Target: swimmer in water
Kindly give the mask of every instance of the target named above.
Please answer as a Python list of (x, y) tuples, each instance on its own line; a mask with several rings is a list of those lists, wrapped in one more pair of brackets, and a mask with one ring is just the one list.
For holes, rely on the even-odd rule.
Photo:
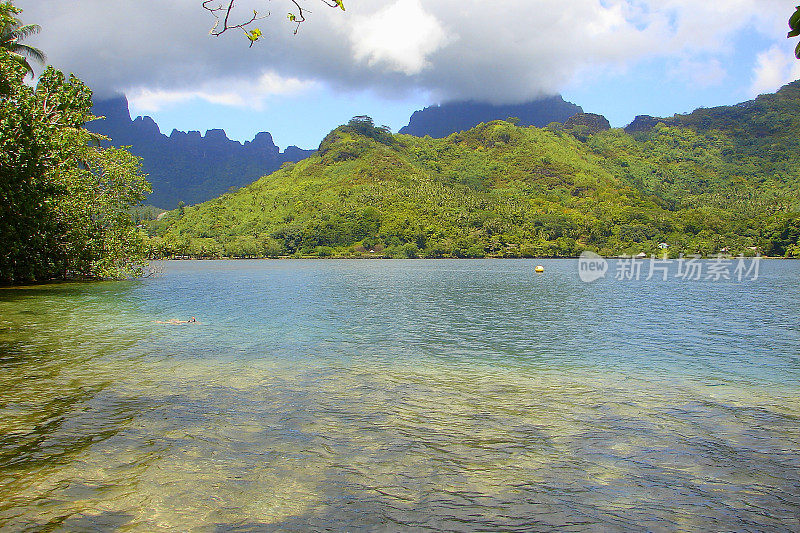
[(155, 321), (155, 323), (162, 324), (175, 325), (193, 323), (197, 323), (196, 319), (193, 315), (189, 320), (169, 319), (171, 320), (163, 321)]

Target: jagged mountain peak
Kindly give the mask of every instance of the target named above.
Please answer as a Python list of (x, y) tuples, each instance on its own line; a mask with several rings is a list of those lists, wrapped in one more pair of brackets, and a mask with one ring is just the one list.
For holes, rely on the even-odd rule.
[(251, 140), (243, 143), (229, 139), (224, 129), (209, 129), (203, 134), (199, 131), (182, 131), (175, 129), (168, 136), (162, 133), (156, 122), (149, 116), (131, 117), (127, 100), (123, 95), (96, 102), (93, 109), (94, 115), (107, 117), (87, 124), (89, 130), (109, 137), (114, 145), (131, 147), (131, 152), (143, 159), (143, 171), (148, 174), (153, 187), (153, 193), (146, 202), (164, 208), (172, 208), (181, 201), (190, 205), (207, 201), (224, 193), (232, 187), (241, 187), (275, 171), (285, 162), (302, 160), (314, 151), (291, 147), (282, 153), (269, 132), (260, 132)]

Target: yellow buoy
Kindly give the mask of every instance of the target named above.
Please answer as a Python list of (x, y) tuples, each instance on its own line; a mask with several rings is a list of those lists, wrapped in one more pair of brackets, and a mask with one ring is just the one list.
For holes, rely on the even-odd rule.
[(538, 273), (543, 273), (544, 271), (544, 267), (541, 265), (539, 265), (535, 267), (535, 272)]

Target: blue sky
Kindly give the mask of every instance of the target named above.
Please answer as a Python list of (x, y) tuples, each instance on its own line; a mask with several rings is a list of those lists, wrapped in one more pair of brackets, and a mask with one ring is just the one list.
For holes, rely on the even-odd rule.
[[(693, 79), (682, 71), (681, 64), (684, 58), (656, 58), (635, 64), (626, 72), (609, 74), (588, 85), (573, 84), (562, 92), (565, 98), (580, 104), (588, 111), (604, 114), (616, 128), (627, 124), (638, 114), (657, 116), (670, 116), (676, 113), (690, 112), (699, 107), (710, 107), (735, 104), (752, 98), (761, 92), (772, 92), (791, 79), (791, 69), (786, 69), (786, 76), (775, 83), (755, 87), (760, 54), (774, 46), (777, 39), (769, 39), (751, 27), (746, 27), (732, 39), (731, 44), (722, 53), (688, 60), (700, 64), (701, 73), (707, 73), (710, 79), (702, 80)], [(795, 45), (787, 39), (785, 43), (778, 41), (785, 57), (789, 58)], [(713, 66), (719, 60), (721, 71), (703, 64), (708, 60)]]
[(316, 148), (327, 133), (357, 115), (371, 115), (377, 124), (390, 126), (395, 132), (408, 123), (411, 113), (429, 104), (425, 95), (411, 95), (401, 99), (379, 97), (369, 90), (361, 91), (352, 90), (340, 93), (321, 87), (298, 94), (270, 98), (260, 110), (209, 103), (197, 97), (179, 104), (166, 106), (156, 112), (146, 106), (142, 108), (136, 106), (136, 99), (129, 104), (132, 115), (148, 115), (154, 118), (162, 131), (168, 134), (174, 129), (204, 131), (211, 128), (223, 128), (229, 137), (240, 141), (251, 140), (258, 131), (269, 131), (273, 136), (275, 143), (282, 148), (293, 145), (303, 148)]
[[(133, 114), (152, 115), (163, 132), (223, 128), (233, 140), (249, 140), (259, 131), (270, 131), (279, 146), (315, 147), (326, 133), (356, 114), (367, 114), (396, 131), (407, 123), (412, 112), (430, 104), (468, 99), (511, 104), (558, 92), (587, 111), (604, 114), (614, 126), (624, 126), (638, 114), (664, 116), (743, 101), (800, 77), (800, 62), (793, 58), (794, 43), (784, 37), (794, 2), (781, 0), (570, 0), (498, 0), (491, 2), (456, 0), (346, 0), (347, 12), (325, 8), (319, 0), (303, 1), (313, 12), (296, 37), (280, 10), (292, 7), (287, 0), (271, 0), (272, 16), (260, 22), (266, 37), (250, 49), (241, 33), (230, 33), (216, 39), (207, 34), (214, 20), (200, 8), (200, 0), (137, 0), (82, 0), (78, 1), (18, 0), (25, 22), (37, 22), (44, 30), (34, 43), (45, 50), (54, 66), (74, 72), (96, 90), (97, 98), (126, 93)], [(237, 0), (237, 10), (263, 9), (264, 0)]]

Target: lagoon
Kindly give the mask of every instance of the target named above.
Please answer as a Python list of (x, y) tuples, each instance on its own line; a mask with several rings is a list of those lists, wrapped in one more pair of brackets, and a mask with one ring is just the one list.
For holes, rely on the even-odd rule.
[[(615, 279), (613, 261), (606, 279), (582, 283), (576, 260), (422, 260), (292, 261), (184, 261), (159, 263), (153, 278), (117, 283), (76, 283), (0, 289), (0, 530), (236, 531), (379, 530), (624, 531), (726, 530), (797, 531), (800, 524), (800, 261), (762, 261), (757, 279), (679, 279), (672, 264), (668, 279)], [(198, 324), (165, 325), (156, 321), (197, 316)]]

